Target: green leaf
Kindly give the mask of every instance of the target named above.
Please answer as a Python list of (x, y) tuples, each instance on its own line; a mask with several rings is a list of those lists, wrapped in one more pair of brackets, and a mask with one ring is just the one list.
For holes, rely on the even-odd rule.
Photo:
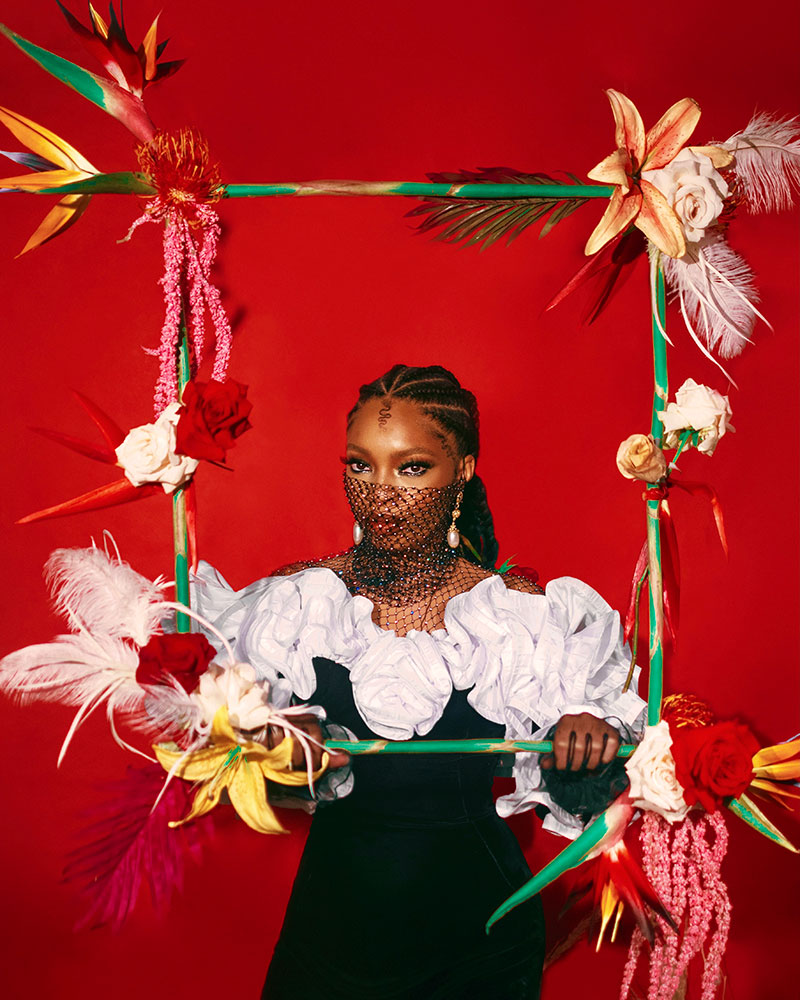
[(52, 188), (41, 189), (38, 193), (47, 194), (87, 193), (91, 194), (102, 193), (150, 195), (154, 195), (158, 193), (144, 174), (139, 172), (115, 172), (98, 174), (86, 179)]
[(156, 132), (141, 100), (111, 80), (106, 80), (75, 64), (21, 37), (1, 23), (0, 32), (43, 69), (93, 103), (119, 120), (142, 141), (149, 141)]

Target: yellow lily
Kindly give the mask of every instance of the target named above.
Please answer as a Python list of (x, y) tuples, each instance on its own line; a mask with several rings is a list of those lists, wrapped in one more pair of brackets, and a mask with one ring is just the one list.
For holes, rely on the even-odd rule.
[[(605, 212), (586, 244), (585, 255), (592, 255), (632, 224), (641, 230), (650, 242), (669, 257), (677, 258), (686, 254), (686, 243), (681, 223), (662, 192), (642, 176), (642, 171), (659, 169), (669, 164), (680, 151), (696, 127), (702, 111), (694, 100), (686, 97), (674, 104), (649, 131), (645, 132), (642, 119), (636, 107), (626, 96), (610, 88), (607, 92), (614, 116), (616, 149), (588, 173), (589, 179), (616, 186)], [(709, 157), (717, 169), (731, 164), (732, 155), (718, 146), (689, 147)]]
[[(261, 833), (286, 833), (267, 800), (265, 779), (292, 786), (306, 785), (308, 778), (305, 770), (291, 771), (292, 740), (287, 737), (271, 750), (259, 743), (239, 741), (229, 721), (227, 706), (223, 706), (217, 711), (212, 724), (209, 746), (187, 753), (162, 744), (152, 747), (163, 768), (186, 780), (200, 782), (189, 813), (183, 819), (169, 822), (169, 827), (177, 827), (207, 813), (219, 803), (223, 790), (227, 790), (231, 803), (238, 814), (249, 826)], [(322, 767), (311, 775), (314, 781), (326, 768), (329, 755), (323, 754)]]
[[(8, 109), (0, 107), (0, 122), (6, 125), (15, 137), (34, 153), (39, 165), (32, 173), (0, 179), (0, 188), (31, 192), (36, 192), (92, 177), (100, 172), (67, 142), (46, 128)], [(64, 196), (45, 218), (26, 244), (20, 255), (43, 244), (76, 222), (88, 205), (91, 196), (84, 194), (69, 194)]]

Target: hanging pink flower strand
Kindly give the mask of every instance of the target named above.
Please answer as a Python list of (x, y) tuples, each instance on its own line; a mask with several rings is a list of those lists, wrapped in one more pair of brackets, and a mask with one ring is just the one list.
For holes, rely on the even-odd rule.
[(225, 379), (231, 350), (232, 332), (217, 289), (209, 278), (216, 258), (221, 231), (218, 214), (211, 206), (223, 196), (219, 165), (210, 160), (207, 142), (197, 130), (183, 127), (176, 134), (158, 133), (153, 140), (137, 147), (137, 155), (141, 169), (159, 193), (147, 203), (143, 215), (134, 222), (125, 239), (129, 239), (139, 226), (147, 222), (164, 223), (164, 274), (160, 280), (165, 300), (165, 316), (158, 350), (152, 352), (160, 358), (160, 370), (155, 392), (155, 413), (157, 417), (171, 403), (178, 400), (178, 350), (185, 301), (191, 372), (193, 376), (203, 359), (205, 343), (205, 311), (209, 312), (215, 336), (215, 352), (212, 379), (219, 382)]

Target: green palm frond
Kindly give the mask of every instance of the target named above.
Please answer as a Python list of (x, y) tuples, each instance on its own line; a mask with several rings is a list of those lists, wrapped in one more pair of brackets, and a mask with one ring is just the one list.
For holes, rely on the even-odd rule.
[[(539, 236), (544, 237), (560, 222), (586, 202), (588, 198), (577, 195), (573, 198), (527, 197), (503, 199), (427, 198), (419, 205), (407, 213), (408, 217), (425, 216), (416, 228), (421, 233), (435, 233), (434, 238), (445, 242), (460, 243), (465, 246), (480, 244), (483, 249), (504, 238), (507, 246), (527, 228), (534, 223), (546, 219)], [(434, 173), (426, 175), (433, 183), (464, 184), (523, 184), (528, 185), (583, 184), (574, 174), (567, 174), (569, 181), (558, 180), (541, 173), (527, 174), (508, 167), (481, 168), (476, 171), (464, 170), (456, 172)]]

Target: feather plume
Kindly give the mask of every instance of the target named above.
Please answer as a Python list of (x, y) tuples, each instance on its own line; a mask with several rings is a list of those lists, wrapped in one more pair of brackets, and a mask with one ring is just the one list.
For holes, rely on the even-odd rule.
[(132, 639), (139, 646), (145, 645), (152, 634), (158, 631), (163, 610), (163, 590), (166, 585), (161, 578), (153, 582), (137, 573), (115, 553), (114, 557), (93, 545), (91, 548), (59, 549), (52, 553), (45, 566), (45, 576), (52, 593), (56, 611), (65, 616), (72, 630), (86, 629), (112, 637)]
[[(544, 236), (558, 223), (588, 201), (588, 198), (502, 198), (473, 199), (445, 198), (427, 198), (418, 206), (406, 213), (408, 217), (425, 216), (416, 229), (422, 234), (437, 231), (434, 239), (468, 246), (480, 243), (483, 249), (505, 237), (508, 246), (526, 227), (550, 215), (540, 232), (540, 237)], [(465, 170), (454, 172), (430, 173), (426, 176), (433, 182), (453, 185), (490, 183), (501, 184), (580, 184), (579, 179), (570, 173), (568, 181), (558, 180), (542, 173), (526, 174), (509, 167), (482, 167), (475, 171)]]
[(24, 704), (35, 700), (52, 701), (79, 707), (61, 748), (58, 760), (60, 764), (76, 731), (89, 715), (104, 704), (112, 736), (120, 746), (148, 759), (152, 758), (124, 741), (116, 731), (115, 716), (121, 716), (127, 725), (144, 734), (148, 740), (180, 739), (195, 729), (201, 712), (180, 684), (149, 686), (146, 690), (135, 681), (139, 658), (138, 650), (128, 642), (119, 638), (82, 632), (76, 634), (57, 636), (52, 642), (30, 646), (13, 652), (0, 660), (0, 690)]
[(98, 700), (110, 686), (120, 690), (120, 697), (126, 701), (134, 693), (123, 690), (130, 684), (138, 689), (137, 699), (141, 699), (145, 693), (135, 682), (135, 674), (138, 663), (138, 652), (129, 644), (120, 639), (83, 633), (57, 636), (52, 642), (25, 647), (9, 654), (0, 661), (0, 689), (24, 703), (36, 700), (57, 701), (67, 705), (81, 705)]
[(779, 118), (766, 113), (757, 113), (743, 130), (733, 135), (726, 142), (716, 143), (735, 155), (734, 169), (744, 189), (745, 202), (751, 211), (757, 212), (786, 210), (792, 206), (795, 192), (800, 190), (800, 123), (797, 118)]
[(719, 236), (711, 242), (690, 249), (683, 258), (662, 258), (666, 280), (672, 296), (678, 298), (684, 320), (690, 333), (702, 350), (714, 363), (718, 364), (709, 352), (716, 349), (721, 357), (728, 358), (738, 355), (751, 340), (757, 317), (770, 325), (754, 304), (760, 299), (748, 264)]
[(71, 852), (64, 873), (64, 881), (79, 883), (88, 905), (87, 911), (75, 926), (75, 930), (109, 924), (116, 930), (124, 923), (136, 904), (143, 881), (148, 882), (153, 903), (157, 911), (164, 912), (174, 890), (181, 890), (187, 856), (199, 861), (204, 833), (211, 834), (214, 822), (209, 815), (177, 829), (170, 829), (167, 822), (184, 816), (191, 802), (192, 790), (189, 783), (181, 781), (170, 782), (157, 804), (152, 806), (164, 784), (164, 775), (160, 767), (129, 768), (126, 779), (111, 786), (108, 800), (93, 811), (92, 823), (86, 830), (87, 842)]

